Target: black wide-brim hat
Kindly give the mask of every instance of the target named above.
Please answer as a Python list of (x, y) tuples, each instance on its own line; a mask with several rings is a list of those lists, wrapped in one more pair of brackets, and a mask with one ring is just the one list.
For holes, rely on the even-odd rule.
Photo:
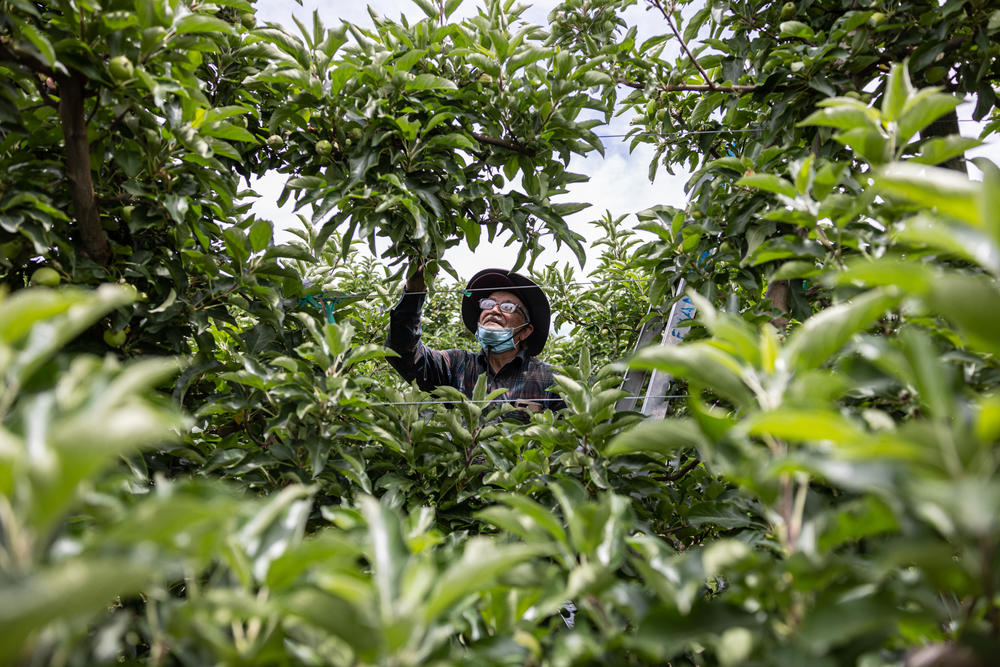
[(523, 275), (503, 269), (490, 268), (480, 271), (469, 280), (462, 298), (462, 317), (465, 325), (471, 332), (476, 333), (481, 311), (479, 304), (480, 299), (488, 297), (494, 291), (503, 290), (513, 292), (524, 304), (528, 311), (533, 331), (524, 341), (525, 349), (530, 356), (536, 356), (543, 349), (549, 335), (551, 314), (549, 302), (543, 290), (535, 283)]

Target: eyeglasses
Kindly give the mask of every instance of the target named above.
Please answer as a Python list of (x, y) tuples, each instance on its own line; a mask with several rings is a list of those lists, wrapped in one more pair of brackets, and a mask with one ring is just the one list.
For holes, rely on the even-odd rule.
[(484, 298), (479, 301), (480, 310), (487, 311), (491, 310), (497, 306), (504, 314), (512, 314), (520, 310), (526, 322), (529, 320), (527, 312), (520, 306), (513, 302), (502, 302), (489, 298)]

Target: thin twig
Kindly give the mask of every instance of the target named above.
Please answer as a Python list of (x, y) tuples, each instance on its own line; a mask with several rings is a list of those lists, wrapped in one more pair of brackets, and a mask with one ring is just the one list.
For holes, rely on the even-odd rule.
[(664, 17), (674, 35), (680, 43), (683, 49), (696, 67), (711, 90), (715, 90), (716, 86), (712, 82), (691, 51), (675, 25), (673, 20), (672, 13), (674, 9), (674, 5), (672, 1), (669, 12), (665, 9), (659, 0), (650, 0), (651, 4), (658, 9)]
[[(756, 91), (758, 87), (756, 84), (728, 85), (707, 84), (660, 84), (655, 87), (662, 92), (727, 92), (743, 94)], [(648, 84), (630, 80), (620, 77), (614, 77), (615, 83), (628, 86), (637, 90), (645, 90)]]
[(672, 474), (666, 476), (665, 481), (676, 481), (682, 478), (701, 463), (700, 459), (694, 458), (684, 466)]
[(265, 441), (258, 440), (254, 435), (250, 429), (249, 424), (249, 419), (244, 422), (244, 430), (253, 442), (263, 449), (269, 449), (269, 443)]
[(93, 108), (91, 112), (88, 116), (85, 122), (86, 125), (89, 125), (96, 115), (100, 108), (101, 104), (100, 98), (101, 98), (99, 93), (95, 95), (95, 100)]

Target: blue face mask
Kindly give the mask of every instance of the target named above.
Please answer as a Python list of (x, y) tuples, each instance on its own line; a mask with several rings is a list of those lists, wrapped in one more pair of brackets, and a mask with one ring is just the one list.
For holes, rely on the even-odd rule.
[[(476, 337), (483, 349), (490, 353), (499, 353), (513, 350), (515, 346), (514, 339), (515, 328), (501, 328), (485, 327), (479, 323), (477, 330)], [(517, 327), (517, 330), (528, 325), (526, 324)]]

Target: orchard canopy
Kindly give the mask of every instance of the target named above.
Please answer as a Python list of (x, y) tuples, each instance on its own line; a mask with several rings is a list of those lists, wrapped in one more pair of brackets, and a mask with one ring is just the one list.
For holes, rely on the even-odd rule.
[[(417, 0), (404, 17), (343, 21), (302, 11), (288, 25), (269, 22), (244, 0), (0, 0), (0, 663), (20, 665), (365, 665), (370, 664), (987, 665), (1000, 655), (1000, 175), (997, 164), (1000, 9), (986, 0), (569, 0), (544, 11), (495, 0)], [(471, 398), (445, 387), (426, 394), (392, 373), (384, 345), (388, 316), (408, 266), (423, 261), (430, 290), (422, 321), (424, 340), (436, 348), (474, 348), (457, 315), (463, 275), (450, 261), (462, 249), (492, 267), (491, 242), (516, 249), (515, 267), (546, 287), (559, 333), (544, 350), (567, 408), (534, 414), (527, 425), (503, 419), (510, 407), (481, 383)], [(665, 196), (640, 210), (603, 211), (576, 165), (626, 150), (652, 159), (617, 175), (623, 188), (666, 171), (688, 174), (683, 201)], [(635, 349), (639, 329), (685, 294), (698, 313), (683, 344)], [(617, 408), (625, 372), (671, 375), (665, 418)], [(250, 188), (264, 176), (284, 183), (275, 202), (298, 212), (286, 231), (254, 211), (261, 197)], [(572, 262), (548, 262), (546, 248), (572, 254)]]

